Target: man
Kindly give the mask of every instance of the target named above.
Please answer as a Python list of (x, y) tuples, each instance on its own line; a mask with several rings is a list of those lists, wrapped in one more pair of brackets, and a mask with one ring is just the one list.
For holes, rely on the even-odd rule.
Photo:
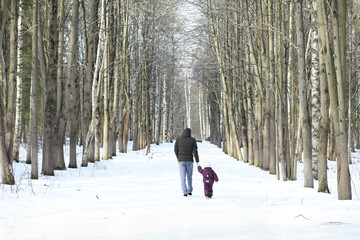
[[(175, 143), (174, 148), (175, 153), (178, 160), (181, 179), (181, 186), (185, 197), (192, 194), (192, 189), (193, 191), (192, 185), (193, 163), (193, 156), (194, 156), (197, 164), (199, 162), (199, 158), (198, 154), (196, 141), (191, 135), (191, 128), (186, 128), (183, 132), (181, 136), (177, 138)], [(187, 186), (186, 183), (186, 178), (187, 180)]]

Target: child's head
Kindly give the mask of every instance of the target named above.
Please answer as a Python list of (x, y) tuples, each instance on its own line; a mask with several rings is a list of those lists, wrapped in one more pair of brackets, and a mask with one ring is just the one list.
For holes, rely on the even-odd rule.
[(210, 162), (206, 161), (204, 165), (204, 167), (211, 167), (211, 166)]

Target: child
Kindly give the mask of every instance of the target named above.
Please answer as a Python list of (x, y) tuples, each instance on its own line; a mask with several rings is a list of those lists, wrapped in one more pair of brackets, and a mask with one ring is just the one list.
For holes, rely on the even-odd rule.
[(212, 168), (211, 169), (210, 163), (206, 163), (204, 169), (202, 169), (198, 162), (197, 164), (198, 170), (203, 176), (204, 189), (205, 197), (208, 198), (212, 198), (213, 192), (213, 185), (214, 181), (217, 182), (219, 181), (217, 175)]

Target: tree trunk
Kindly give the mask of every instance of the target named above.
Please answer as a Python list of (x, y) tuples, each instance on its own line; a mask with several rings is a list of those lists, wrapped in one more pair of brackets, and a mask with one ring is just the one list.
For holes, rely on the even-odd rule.
[(70, 132), (70, 155), (69, 168), (77, 168), (76, 154), (77, 138), (77, 123), (78, 123), (76, 115), (77, 113), (77, 91), (76, 87), (77, 71), (77, 59), (76, 61), (77, 53), (78, 30), (79, 12), (79, 1), (73, 1), (72, 12), (72, 16), (70, 34), (70, 39), (68, 61), (68, 65), (67, 86), (70, 86), (70, 88), (67, 111), (68, 111), (68, 121)]
[(121, 53), (120, 55), (121, 67), (121, 80), (123, 81), (121, 94), (122, 94), (124, 99), (125, 105), (125, 111), (121, 114), (120, 118), (118, 139), (119, 149), (120, 152), (123, 153), (127, 152), (128, 135), (129, 127), (129, 123), (131, 107), (130, 84), (129, 62), (128, 47), (128, 30), (129, 14), (130, 16), (129, 9), (129, 1), (121, 1), (122, 3), (121, 8), (122, 6), (122, 26), (121, 30), (122, 34)]
[[(102, 128), (103, 135), (102, 144), (103, 148), (102, 155), (102, 160), (108, 160), (109, 158), (109, 138), (110, 134), (109, 131), (110, 125), (109, 121), (110, 95), (110, 53), (109, 43), (108, 45), (108, 49), (104, 49), (104, 53), (103, 59), (104, 57), (104, 70), (103, 77), (104, 75), (103, 81), (104, 85), (103, 86), (103, 117)], [(106, 32), (105, 30), (105, 35), (106, 41), (110, 42), (110, 34), (111, 34), (108, 29), (110, 22), (110, 11), (109, 13), (110, 8), (107, 1), (105, 1), (106, 9), (106, 14), (107, 12), (105, 19), (105, 26), (107, 30)]]
[[(92, 107), (92, 86), (93, 78), (94, 74), (96, 53), (98, 24), (98, 0), (90, 0), (90, 21), (88, 27), (89, 31), (88, 32), (86, 50), (86, 69), (85, 73), (84, 94), (83, 113), (82, 132), (82, 136), (83, 141), (82, 145), (85, 146), (86, 144), (86, 138), (90, 127)], [(92, 142), (87, 146), (93, 149), (88, 151), (88, 162), (94, 162), (94, 139), (92, 139)], [(83, 15), (85, 15), (86, 8), (83, 11)], [(84, 27), (86, 24), (84, 21)], [(83, 148), (83, 154), (85, 149)]]
[(21, 141), (21, 131), (24, 126), (22, 126), (22, 112), (23, 84), (23, 44), (24, 32), (23, 27), (24, 11), (24, 0), (19, 0), (19, 6), (18, 27), (18, 31), (17, 54), (17, 59), (16, 88), (16, 92), (15, 117), (14, 140), (13, 139), (14, 145), (13, 152), (12, 156), (14, 161), (19, 161), (19, 149)]
[(54, 150), (54, 132), (55, 124), (54, 120), (56, 116), (56, 89), (57, 59), (58, 61), (57, 54), (58, 37), (57, 34), (57, 1), (51, 0), (50, 2), (49, 11), (50, 13), (49, 20), (50, 18), (48, 46), (47, 50), (49, 54), (48, 62), (46, 68), (47, 70), (45, 82), (46, 87), (45, 96), (45, 104), (44, 123), (43, 129), (44, 133), (43, 148), (43, 157), (42, 172), (46, 175), (54, 175), (54, 160), (53, 156)]
[(64, 157), (64, 145), (66, 124), (65, 117), (66, 106), (65, 103), (65, 98), (63, 97), (64, 91), (63, 61), (64, 55), (64, 27), (65, 23), (64, 14), (64, 0), (60, 0), (58, 7), (58, 30), (57, 28), (58, 34), (57, 62), (56, 85), (56, 113), (55, 120), (54, 143), (54, 152), (53, 156), (54, 160), (54, 170), (62, 170), (66, 169)]
[[(5, 184), (14, 185), (15, 183), (14, 174), (13, 176), (12, 168), (9, 162), (6, 149), (5, 140), (5, 131), (3, 119), (3, 112), (2, 101), (0, 100), (0, 157), (1, 171), (2, 183)], [(2, 98), (2, 93), (0, 93), (0, 99), (3, 99)]]
[(308, 110), (307, 101), (306, 73), (305, 58), (305, 45), (304, 40), (303, 19), (303, 15), (302, 11), (303, 5), (303, 0), (296, 0), (296, 23), (297, 33), (298, 55), (298, 61), (299, 65), (298, 69), (299, 73), (299, 94), (300, 114), (300, 118), (302, 131), (304, 150), (303, 156), (304, 168), (304, 187), (313, 188), (314, 183), (313, 182), (312, 164), (311, 157), (311, 130)]
[(7, 103), (6, 126), (6, 142), (8, 159), (10, 164), (12, 164), (13, 156), (12, 157), (13, 152), (14, 138), (15, 109), (16, 85), (16, 77), (17, 55), (17, 43), (16, 39), (17, 33), (17, 5), (18, 1), (11, 1), (11, 10), (10, 14), (11, 24), (10, 36), (9, 67), (8, 90)]
[[(100, 55), (103, 53), (103, 49), (107, 49), (107, 40), (104, 44), (105, 36), (104, 30), (105, 28), (105, 0), (101, 0), (101, 4), (100, 17), (101, 15), (100, 24), (100, 29), (99, 38), (96, 55), (95, 66), (92, 83), (92, 111), (91, 123), (89, 124), (89, 128), (86, 135), (82, 159), (81, 167), (87, 167), (89, 158), (88, 157), (89, 152), (93, 139), (94, 141), (94, 161), (99, 160), (99, 144), (98, 139), (99, 139), (97, 130), (99, 126), (99, 114), (98, 114), (100, 90), (101, 78), (99, 76), (103, 69), (103, 64), (102, 59)], [(105, 44), (105, 46), (102, 45)]]
[(162, 107), (163, 109), (162, 114), (163, 118), (162, 123), (163, 129), (162, 134), (163, 132), (163, 141), (165, 142), (169, 142), (168, 129), (168, 123), (169, 115), (168, 117), (169, 112), (168, 95), (168, 91), (167, 80), (166, 82), (167, 77), (166, 76), (163, 80), (163, 93), (162, 91), (163, 97), (162, 96), (163, 103)]
[[(318, 38), (319, 52), (319, 69), (320, 91), (320, 100), (321, 106), (320, 111), (319, 136), (319, 141), (318, 164), (318, 192), (323, 192), (330, 193), (328, 185), (327, 174), (327, 147), (328, 143), (329, 123), (329, 119), (328, 86), (326, 72), (325, 52), (327, 51), (323, 40), (320, 34)], [(320, 24), (321, 21), (321, 15), (317, 13), (317, 19)], [(319, 25), (318, 31), (324, 31), (324, 26)]]
[(38, 35), (39, 9), (39, 4), (38, 0), (33, 1), (33, 16), (32, 25), (33, 29), (32, 34), (32, 68), (31, 75), (30, 110), (30, 127), (31, 149), (30, 147), (31, 155), (31, 179), (38, 179), (38, 127), (37, 123), (38, 119), (38, 80), (39, 74), (38, 51)]
[[(1, 7), (0, 9), (1, 13), (0, 18), (1, 22), (0, 31), (0, 90), (3, 97), (0, 100), (0, 101), (4, 101), (2, 102), (3, 108), (3, 113), (4, 117), (6, 117), (7, 103), (7, 94), (8, 90), (7, 81), (6, 68), (5, 55), (3, 47), (3, 40), (5, 35), (5, 31), (7, 20), (7, 16), (8, 12), (7, 9), (8, 2), (7, 0), (3, 0), (2, 2), (1, 0)], [(6, 127), (6, 121), (5, 119), (4, 126), (5, 127)], [(4, 131), (7, 131), (6, 130), (4, 127)], [(9, 161), (8, 157), (7, 160)], [(3, 133), (6, 134), (5, 132)]]
[(186, 127), (191, 128), (191, 82), (190, 77), (188, 72), (185, 77), (185, 89), (184, 87), (185, 92), (185, 96), (186, 110)]
[[(268, 71), (269, 81), (266, 85), (266, 110), (264, 114), (265, 115), (264, 126), (264, 134), (263, 141), (264, 139), (263, 151), (263, 155), (264, 159), (263, 162), (263, 166), (262, 166), (264, 170), (270, 170), (270, 154), (271, 142), (275, 142), (271, 140), (270, 124), (270, 120), (272, 112), (272, 106), (273, 108), (272, 100), (274, 76), (274, 62), (273, 64), (274, 56), (274, 35), (272, 31), (269, 31), (269, 35), (268, 46), (269, 49), (268, 54), (268, 61), (267, 59), (268, 67)], [(268, 0), (268, 23), (271, 27), (273, 24), (273, 7), (272, 0)], [(270, 174), (275, 174), (274, 169), (271, 169)]]
[[(156, 145), (159, 145), (160, 141), (160, 136), (161, 118), (162, 113), (161, 102), (161, 97), (164, 96), (160, 93), (162, 92), (161, 89), (162, 81), (159, 79), (156, 80), (156, 85), (155, 106), (155, 141)], [(186, 96), (185, 94), (185, 99), (187, 99)], [(186, 108), (187, 110), (187, 107)]]
[(345, 93), (346, 69), (345, 71), (346, 63), (346, 2), (344, 1), (333, 0), (333, 4), (336, 14), (332, 14), (333, 20), (334, 36), (334, 54), (336, 77), (336, 83), (331, 87), (337, 88), (337, 94), (338, 108), (333, 108), (338, 110), (338, 120), (334, 125), (337, 139), (336, 143), (337, 149), (337, 170), (338, 192), (338, 196), (339, 200), (345, 200), (352, 199), (350, 176), (348, 158), (349, 151), (348, 146), (347, 130), (346, 109), (345, 103), (346, 99)]
[[(297, 170), (296, 172), (297, 164), (297, 135), (297, 127), (296, 129), (298, 117), (297, 111), (295, 106), (297, 101), (296, 100), (297, 93), (294, 78), (295, 80), (295, 61), (296, 57), (295, 56), (296, 50), (294, 47), (290, 47), (289, 50), (288, 63), (289, 61), (289, 69), (287, 77), (290, 90), (289, 99), (289, 105), (290, 107), (289, 112), (290, 116), (288, 122), (289, 127), (290, 125), (289, 132), (291, 149), (289, 162), (290, 160), (291, 175), (289, 176), (291, 180), (296, 180), (297, 176)], [(289, 27), (289, 38), (291, 42), (295, 42), (295, 38), (296, 34), (295, 35), (296, 28), (294, 22), (295, 8), (295, 4), (291, 2), (290, 6)]]
[(246, 83), (247, 93), (247, 111), (248, 115), (247, 119), (248, 121), (247, 127), (248, 125), (248, 137), (247, 135), (248, 143), (248, 161), (249, 165), (253, 165), (254, 163), (254, 158), (253, 139), (253, 123), (254, 125), (253, 116), (252, 98), (251, 83), (249, 79), (247, 85)]
[[(346, 60), (343, 56), (343, 47), (339, 41), (340, 36), (337, 15), (332, 15), (334, 23), (333, 23), (335, 39), (334, 40), (334, 47), (335, 51), (334, 58), (330, 50), (330, 39), (328, 30), (322, 26), (327, 26), (328, 20), (327, 21), (326, 6), (324, 0), (318, 0), (318, 10), (321, 18), (319, 23), (320, 27), (321, 37), (324, 41), (322, 44), (325, 49), (325, 58), (330, 100), (330, 107), (332, 110), (332, 123), (334, 127), (337, 154), (338, 194), (338, 199), (341, 200), (351, 199), (351, 191), (350, 176), (348, 162), (348, 152), (345, 113), (345, 98), (343, 86), (343, 81), (342, 64), (344, 64)], [(345, 19), (345, 6), (341, 3), (338, 10), (336, 3), (334, 6), (341, 19)]]
[(314, 179), (318, 180), (318, 167), (319, 145), (319, 128), (321, 115), (320, 110), (321, 106), (320, 101), (320, 90), (319, 67), (319, 60), (318, 33), (317, 26), (315, 26), (316, 20), (316, 13), (317, 11), (315, 2), (312, 2), (313, 9), (312, 20), (312, 31), (310, 36), (311, 38), (311, 95), (311, 99), (312, 106), (311, 104), (312, 116), (312, 166)]

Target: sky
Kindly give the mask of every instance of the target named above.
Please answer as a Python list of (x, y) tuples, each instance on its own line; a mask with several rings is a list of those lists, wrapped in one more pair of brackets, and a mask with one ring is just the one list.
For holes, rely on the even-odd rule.
[[(193, 176), (193, 197), (184, 197), (181, 189), (178, 165), (173, 149), (173, 143), (165, 143), (151, 146), (151, 153), (147, 156), (145, 150), (131, 151), (125, 154), (119, 154), (110, 160), (90, 164), (88, 168), (69, 169), (65, 171), (56, 171), (54, 177), (40, 176), (38, 180), (30, 180), (30, 166), (22, 162), (14, 164), (16, 186), (0, 185), (0, 239), (78, 239), (151, 239), (312, 239), (358, 239), (360, 235), (360, 158), (359, 152), (352, 154), (355, 164), (351, 165), (353, 201), (337, 201), (336, 176), (336, 162), (330, 162), (328, 171), (330, 194), (318, 193), (316, 180), (314, 189), (303, 187), (303, 165), (298, 165), (298, 181), (279, 181), (267, 172), (227, 156), (217, 147), (207, 142), (198, 143), (201, 166), (208, 160), (219, 178), (219, 182), (214, 184), (214, 199), (206, 199), (204, 195), (202, 177), (194, 167)], [(78, 148), (78, 160), (80, 165), (82, 148)], [(19, 156), (25, 159), (24, 148)], [(65, 153), (69, 151), (67, 146)], [(41, 162), (41, 151), (39, 157)]]

